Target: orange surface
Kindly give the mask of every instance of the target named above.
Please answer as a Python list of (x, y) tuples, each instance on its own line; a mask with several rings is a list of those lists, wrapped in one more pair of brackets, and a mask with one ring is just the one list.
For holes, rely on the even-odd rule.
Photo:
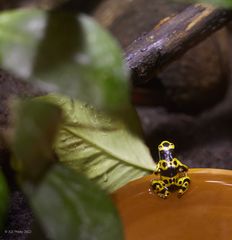
[(186, 192), (182, 198), (178, 198), (175, 192), (171, 194), (168, 199), (161, 199), (150, 190), (150, 182), (154, 177), (154, 175), (145, 177), (132, 182), (118, 190), (113, 195), (113, 199), (119, 210), (124, 226), (126, 240), (175, 240), (179, 239), (190, 240), (194, 239), (227, 240), (232, 239), (232, 171), (227, 170), (209, 169), (192, 169), (188, 172), (191, 179), (190, 189)]

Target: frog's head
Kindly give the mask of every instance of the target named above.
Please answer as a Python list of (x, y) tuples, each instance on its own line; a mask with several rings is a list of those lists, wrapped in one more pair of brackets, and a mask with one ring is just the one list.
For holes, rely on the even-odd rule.
[(158, 147), (159, 156), (159, 160), (164, 160), (169, 161), (173, 159), (173, 157), (175, 146), (174, 144), (168, 141), (162, 141), (160, 145)]
[(170, 150), (175, 148), (175, 145), (174, 144), (170, 142), (165, 140), (166, 141), (162, 141), (160, 145), (158, 147), (159, 152), (160, 151), (164, 150), (165, 151)]

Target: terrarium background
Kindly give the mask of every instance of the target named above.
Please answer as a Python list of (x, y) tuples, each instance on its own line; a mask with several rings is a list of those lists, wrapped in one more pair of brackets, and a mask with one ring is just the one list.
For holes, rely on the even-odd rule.
[[(180, 59), (176, 61), (163, 70), (156, 78), (145, 86), (140, 87), (142, 91), (143, 102), (150, 104), (150, 106), (138, 106), (137, 109), (144, 128), (145, 138), (150, 148), (155, 159), (157, 159), (157, 146), (162, 140), (167, 139), (176, 143), (176, 150), (180, 158), (191, 167), (201, 167), (222, 168), (231, 169), (232, 165), (232, 129), (231, 125), (232, 113), (231, 104), (232, 100), (231, 77), (230, 69), (231, 67), (231, 33), (228, 26), (214, 34), (200, 44), (189, 51)], [(103, 25), (107, 26), (125, 49), (135, 38), (155, 27), (159, 20), (184, 9), (186, 5), (177, 3), (173, 1), (153, 0), (140, 0), (124, 1), (120, 6), (113, 0), (103, 1), (96, 11), (95, 15)], [(159, 89), (160, 85), (165, 89), (165, 93), (170, 98), (170, 103), (167, 107), (161, 106), (153, 106), (157, 104), (150, 99), (156, 97), (152, 93), (152, 86), (155, 90)], [(138, 94), (137, 87), (134, 95)]]
[[(232, 63), (230, 46), (232, 41), (230, 32), (228, 28), (215, 34), (190, 51), (182, 58), (164, 69), (153, 82), (145, 86), (134, 89), (134, 96), (139, 93), (143, 93), (141, 102), (149, 103), (149, 106), (142, 105), (137, 102), (136, 106), (144, 129), (144, 136), (147, 143), (150, 148), (155, 160), (157, 159), (157, 145), (165, 139), (175, 142), (177, 154), (181, 160), (191, 167), (208, 167), (232, 169), (232, 130), (231, 126), (232, 116), (231, 104), (232, 100), (232, 93), (230, 67)], [(91, 12), (104, 26), (108, 28), (119, 41), (123, 48), (127, 47), (133, 40), (153, 27), (161, 19), (185, 8), (186, 4), (178, 4), (171, 1), (157, 0), (125, 0), (119, 3), (115, 0), (104, 0)], [(8, 124), (8, 113), (5, 104), (10, 94), (34, 96), (40, 93), (20, 81), (1, 71), (0, 78), (0, 124), (2, 129)], [(32, 214), (28, 208), (24, 198), (14, 185), (12, 187), (14, 192), (11, 204), (11, 210), (8, 221), (8, 229), (30, 229), (33, 219)], [(168, 106), (157, 106), (156, 102), (151, 99), (156, 97), (152, 93), (152, 88), (159, 91), (160, 85), (171, 101)], [(26, 239), (27, 235), (10, 235), (1, 237), (5, 239), (11, 239), (15, 237), (19, 239)], [(7, 152), (1, 151), (1, 159), (7, 157)]]

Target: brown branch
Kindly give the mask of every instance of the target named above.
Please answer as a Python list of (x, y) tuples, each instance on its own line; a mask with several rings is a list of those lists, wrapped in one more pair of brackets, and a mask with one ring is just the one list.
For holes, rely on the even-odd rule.
[(194, 46), (230, 21), (232, 17), (232, 12), (228, 10), (215, 8), (211, 5), (207, 4), (196, 4), (190, 6), (180, 13), (174, 16), (163, 19), (158, 25), (147, 34), (139, 38), (135, 41), (127, 48), (125, 53), (127, 65), (132, 72), (132, 79), (135, 84), (139, 84), (144, 83), (151, 79), (159, 70), (169, 63), (185, 53), (190, 48)]

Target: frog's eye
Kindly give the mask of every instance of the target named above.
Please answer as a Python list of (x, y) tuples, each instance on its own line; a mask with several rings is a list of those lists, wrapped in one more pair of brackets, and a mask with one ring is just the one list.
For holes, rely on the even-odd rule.
[(169, 148), (170, 144), (168, 141), (164, 141), (166, 142), (163, 142), (163, 146), (167, 148), (168, 146)]
[(170, 145), (171, 150), (172, 149), (176, 148), (175, 147), (175, 146), (172, 142)]
[(163, 162), (162, 165), (164, 168), (168, 165), (167, 164), (166, 162)]

